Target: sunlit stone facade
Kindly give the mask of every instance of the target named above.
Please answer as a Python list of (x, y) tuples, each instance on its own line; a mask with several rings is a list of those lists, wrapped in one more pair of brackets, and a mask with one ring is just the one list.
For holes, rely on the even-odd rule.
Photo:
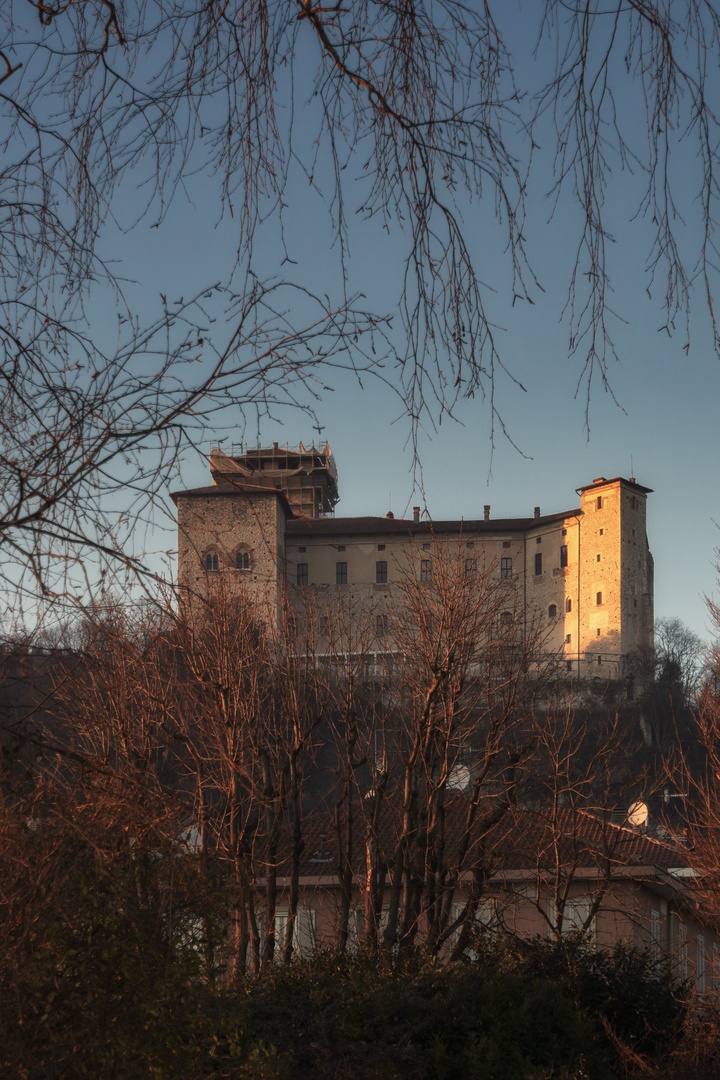
[(372, 622), (373, 641), (363, 647), (380, 652), (392, 648), (392, 618), (403, 573), (429, 578), (440, 552), (451, 552), (461, 570), (471, 574), (473, 565), (489, 568), (512, 589), (515, 601), (542, 632), (544, 651), (557, 655), (562, 670), (584, 679), (631, 679), (638, 653), (652, 644), (653, 610), (653, 563), (646, 536), (646, 499), (651, 490), (630, 479), (601, 477), (576, 490), (580, 503), (570, 510), (506, 519), (492, 519), (487, 506), (482, 518), (433, 522), (416, 509), (411, 520), (386, 516), (341, 518), (333, 515), (338, 496), (337, 471), (328, 443), (322, 447), (268, 448), (227, 455), (218, 450), (210, 454), (212, 485), (173, 494), (178, 512), (178, 574), (181, 587), (203, 596), (221, 574), (227, 590), (241, 589), (250, 595), (269, 623), (279, 627), (287, 607), (312, 600), (319, 623), (333, 610), (364, 612)]

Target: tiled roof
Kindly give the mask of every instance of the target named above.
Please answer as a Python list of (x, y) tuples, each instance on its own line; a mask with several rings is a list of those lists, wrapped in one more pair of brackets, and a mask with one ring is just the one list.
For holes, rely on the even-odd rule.
[(376, 517), (330, 517), (314, 519), (297, 517), (287, 523), (286, 533), (288, 537), (346, 537), (380, 535), (387, 537), (400, 536), (450, 533), (468, 536), (503, 533), (524, 532), (532, 528), (539, 528), (581, 513), (576, 509), (560, 513), (538, 517), (494, 519), (467, 519), (434, 521)]
[[(466, 834), (470, 799), (459, 795), (449, 798), (445, 807), (444, 838), (447, 865), (453, 869), (461, 856), (460, 870), (467, 873), (482, 868), (485, 875), (502, 877), (528, 871), (551, 873), (557, 866), (581, 868), (609, 876), (633, 876), (633, 868), (656, 867), (666, 871), (689, 866), (688, 851), (681, 846), (657, 840), (630, 828), (620, 827), (589, 812), (560, 809), (553, 819), (550, 811), (509, 808), (498, 823), (488, 820), (493, 807), (478, 811), (470, 828), (470, 840), (465, 853), (461, 858), (462, 842)], [(331, 816), (319, 814), (305, 820), (303, 827), (304, 846), (301, 868), (302, 876), (322, 877), (335, 875), (339, 863), (335, 826)], [(392, 867), (400, 832), (401, 812), (384, 803), (377, 840), (382, 857), (388, 867)], [(352, 862), (355, 873), (362, 874), (371, 799), (355, 805)]]

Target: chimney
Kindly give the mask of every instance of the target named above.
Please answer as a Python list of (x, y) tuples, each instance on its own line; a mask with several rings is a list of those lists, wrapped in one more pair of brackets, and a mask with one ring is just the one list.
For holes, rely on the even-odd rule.
[(540, 507), (535, 505), (534, 510), (534, 516), (536, 519), (540, 517)]
[(390, 520), (394, 519), (394, 514), (390, 509), (386, 514), (386, 519), (390, 519)]
[(278, 442), (273, 442), (273, 450), (276, 451), (278, 450)]
[(490, 520), (490, 510), (491, 508), (489, 504), (485, 504), (484, 507), (484, 520), (486, 521)]
[(419, 523), (420, 519), (420, 506), (413, 506), (413, 519), (414, 523)]

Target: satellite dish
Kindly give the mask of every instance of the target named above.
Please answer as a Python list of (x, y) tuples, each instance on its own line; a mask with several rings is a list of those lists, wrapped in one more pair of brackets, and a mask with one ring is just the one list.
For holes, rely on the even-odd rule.
[(470, 783), (471, 777), (470, 770), (464, 766), (458, 766), (452, 770), (448, 779), (447, 785), (450, 790), (458, 790), (465, 791)]
[(634, 827), (641, 827), (647, 823), (648, 817), (648, 807), (643, 801), (636, 801), (629, 807), (627, 817), (628, 823)]

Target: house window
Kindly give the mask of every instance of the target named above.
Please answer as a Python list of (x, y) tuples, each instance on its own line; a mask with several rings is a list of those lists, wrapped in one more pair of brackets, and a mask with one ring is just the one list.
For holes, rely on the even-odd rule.
[(429, 543), (423, 543), (422, 548), (424, 550), (430, 550), (431, 548), (431, 544)]
[(387, 616), (383, 614), (376, 615), (376, 636), (381, 639), (387, 635)]
[(536, 544), (540, 544), (542, 540), (542, 537), (538, 536), (536, 539)]
[(336, 562), (336, 584), (340, 585), (347, 584), (347, 562)]
[(376, 583), (387, 583), (388, 576), (387, 575), (387, 561), (376, 561)]
[(471, 549), (475, 548), (474, 547), (474, 541), (468, 541), (466, 544), (466, 548)]
[(650, 918), (650, 952), (652, 957), (656, 963), (660, 961), (661, 957), (662, 939), (662, 930), (661, 913), (655, 909), (651, 909)]
[(564, 528), (562, 530), (562, 535), (565, 536), (567, 535), (567, 530), (568, 529)]
[(598, 553), (596, 556), (596, 562), (598, 562), (598, 564), (601, 560), (601, 555)]
[(321, 616), (319, 619), (319, 632), (321, 636), (328, 636), (328, 618), (325, 616)]
[(503, 557), (501, 560), (501, 579), (512, 579), (512, 558), (508, 557)]
[(218, 571), (219, 565), (218, 555), (215, 550), (211, 550), (206, 555), (205, 561), (206, 571)]
[(604, 529), (600, 529), (599, 531), (599, 535), (601, 536), (604, 535)]
[(705, 940), (703, 935), (698, 935), (696, 941), (697, 954), (696, 971), (697, 991), (702, 994), (706, 992), (705, 957)]
[(306, 548), (305, 546), (301, 546), (298, 548), (298, 552), (300, 553), (304, 553), (306, 552)]
[(573, 664), (573, 660), (569, 660), (567, 661), (566, 662), (566, 667), (568, 671), (572, 671)]
[(560, 550), (560, 567), (565, 569), (568, 565), (568, 552), (567, 545), (561, 545)]
[(557, 617), (557, 606), (554, 604), (550, 604), (548, 610), (548, 617), (551, 621)]
[(503, 541), (503, 548), (505, 548), (506, 549), (511, 547), (511, 542), (509, 541)]
[(599, 637), (601, 636), (601, 629), (598, 627), (596, 630), (596, 636)]
[(474, 580), (477, 575), (477, 570), (476, 559), (465, 559), (465, 577), (469, 580)]
[(302, 562), (297, 564), (297, 584), (300, 586), (306, 586), (308, 583), (308, 563)]
[(603, 503), (602, 500), (602, 496), (598, 496), (596, 500), (596, 508), (601, 511)]
[(571, 642), (571, 634), (567, 633), (565, 637), (565, 642), (566, 644), (570, 644)]
[(534, 561), (534, 571), (536, 577), (542, 574), (542, 553), (536, 553)]
[(378, 544), (377, 546), (377, 550), (380, 551), (384, 551), (385, 549), (385, 544)]
[(565, 605), (565, 609), (566, 613), (570, 613), (572, 610), (572, 600), (569, 596), (566, 600)]
[(338, 551), (341, 552), (345, 551), (345, 546), (344, 544), (342, 545), (338, 545), (337, 548)]
[(500, 614), (499, 619), (501, 626), (507, 626), (512, 623), (512, 613), (508, 611), (505, 611)]
[(596, 604), (597, 606), (601, 606), (603, 602), (602, 594), (603, 593), (599, 591), (596, 595)]
[(602, 664), (602, 657), (603, 656), (599, 655), (597, 657), (597, 664), (600, 665)]
[(685, 980), (688, 976), (688, 955), (687, 932), (684, 924), (680, 923), (678, 927), (678, 959), (679, 977)]
[(236, 559), (236, 567), (240, 570), (250, 570), (249, 552), (241, 550), (237, 552)]
[(421, 582), (429, 582), (432, 577), (432, 565), (431, 560), (421, 560), (421, 567), (420, 578)]

